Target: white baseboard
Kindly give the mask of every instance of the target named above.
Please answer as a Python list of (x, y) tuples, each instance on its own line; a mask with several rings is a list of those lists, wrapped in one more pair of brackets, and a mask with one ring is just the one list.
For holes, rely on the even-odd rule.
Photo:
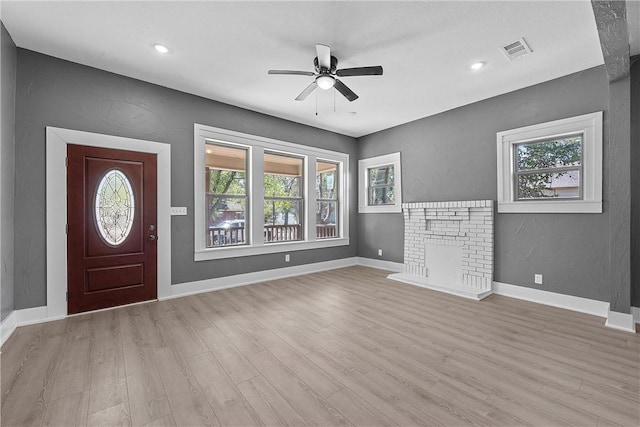
[(347, 258), (315, 263), (256, 272), (203, 280), (172, 285), (171, 290), (171, 296), (162, 298), (162, 300), (174, 298), (206, 292), (248, 285), (261, 282), (314, 273), (329, 270), (351, 266), (358, 265), (358, 257)]
[(365, 266), (394, 272), (402, 272), (405, 264), (394, 262), (368, 258), (362, 257), (357, 257), (357, 265)]
[[(358, 265), (396, 272), (401, 272), (404, 264), (361, 257), (352, 257), (341, 259), (250, 273), (171, 285), (171, 295), (161, 299), (168, 299), (212, 291), (248, 285), (269, 280), (273, 280)], [(631, 307), (631, 315), (609, 311), (609, 303), (578, 297), (561, 294), (498, 282), (493, 282), (493, 293), (575, 311), (581, 312), (607, 318), (606, 326), (625, 331), (635, 331), (635, 323), (640, 323), (640, 307)], [(0, 324), (0, 346), (10, 337), (17, 327), (62, 319), (67, 316), (49, 316), (46, 306), (37, 307), (12, 311)]]
[(49, 321), (58, 320), (66, 316), (61, 316), (49, 317), (47, 314), (47, 307), (45, 306), (31, 308), (14, 310), (2, 321), (1, 328), (2, 332), (0, 345), (2, 345), (11, 335), (17, 327), (40, 323)]
[(605, 326), (615, 329), (627, 332), (636, 333), (635, 323), (634, 320), (634, 316), (631, 314), (622, 313), (609, 310)]
[(16, 312), (14, 309), (0, 324), (0, 346), (3, 345), (6, 340), (10, 337), (17, 327), (16, 322)]
[(631, 309), (631, 313), (633, 317), (634, 321), (636, 324), (640, 323), (640, 307), (633, 307), (632, 305)]
[(594, 315), (606, 318), (608, 313), (609, 303), (585, 298), (556, 293), (537, 289), (503, 283), (494, 281), (493, 284), (493, 293), (510, 297), (529, 301), (551, 306)]
[(628, 314), (610, 311), (610, 304), (606, 302), (562, 294), (498, 282), (493, 282), (493, 292), (497, 294), (547, 305), (602, 317), (606, 319), (605, 326), (616, 329), (628, 332), (635, 333), (635, 323), (640, 323), (640, 308), (636, 307), (631, 307), (631, 314)]

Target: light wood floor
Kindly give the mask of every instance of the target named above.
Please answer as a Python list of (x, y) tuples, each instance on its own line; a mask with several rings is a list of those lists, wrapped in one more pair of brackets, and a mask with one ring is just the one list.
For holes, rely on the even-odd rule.
[(145, 304), (68, 318), (60, 321), (19, 328), (2, 348), (2, 425), (233, 425), (238, 426), (275, 425), (530, 425), (553, 426), (640, 425), (640, 336), (604, 328), (603, 319), (493, 295), (481, 303), (385, 280), (386, 272), (360, 266), (165, 301)]

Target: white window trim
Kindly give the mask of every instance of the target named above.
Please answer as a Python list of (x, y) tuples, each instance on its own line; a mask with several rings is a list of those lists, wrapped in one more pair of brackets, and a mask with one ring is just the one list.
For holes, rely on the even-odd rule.
[[(603, 131), (602, 120), (602, 111), (500, 132), (497, 133), (497, 168), (498, 213), (602, 213), (602, 145)], [(582, 160), (583, 174), (582, 181), (583, 200), (555, 200), (515, 201), (514, 175), (514, 165), (513, 158), (515, 145), (519, 143), (562, 136), (577, 133), (583, 133), (583, 147)]]
[[(194, 260), (199, 261), (312, 249), (349, 245), (349, 154), (342, 153), (243, 133), (199, 124), (194, 124), (194, 221), (195, 237)], [(247, 233), (250, 237), (249, 245), (212, 248), (207, 248), (205, 241), (206, 237), (203, 226), (205, 219), (204, 215), (205, 199), (202, 190), (204, 186), (205, 146), (207, 140), (212, 140), (249, 147), (249, 216)], [(264, 154), (265, 150), (299, 155), (305, 159), (304, 222), (304, 241), (264, 243), (263, 232), (263, 202), (264, 190), (262, 185)], [(339, 212), (338, 231), (340, 237), (317, 239), (316, 234), (315, 212), (316, 194), (315, 184), (316, 160), (323, 160), (339, 163), (342, 171), (339, 181)]]
[[(398, 213), (402, 212), (402, 200), (401, 161), (400, 152), (396, 152), (385, 155), (359, 160), (358, 165), (359, 173), (358, 177), (359, 213)], [(377, 205), (373, 206), (368, 204), (368, 178), (367, 174), (369, 169), (384, 166), (393, 164), (394, 170), (394, 184), (395, 204), (391, 205)]]

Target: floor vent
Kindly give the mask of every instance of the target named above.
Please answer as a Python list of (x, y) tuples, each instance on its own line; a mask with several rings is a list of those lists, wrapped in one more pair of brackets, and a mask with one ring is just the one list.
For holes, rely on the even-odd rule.
[(513, 60), (532, 53), (531, 49), (523, 38), (508, 44), (499, 49), (506, 55), (509, 60)]

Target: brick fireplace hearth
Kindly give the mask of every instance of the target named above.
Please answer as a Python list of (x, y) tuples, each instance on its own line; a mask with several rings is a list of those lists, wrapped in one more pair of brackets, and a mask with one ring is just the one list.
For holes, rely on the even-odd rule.
[(404, 271), (388, 276), (392, 279), (473, 299), (480, 300), (491, 294), (493, 277), (493, 249), (494, 235), (493, 231), (494, 211), (492, 199), (471, 201), (427, 202), (403, 203), (403, 211), (405, 228), (404, 237)]

